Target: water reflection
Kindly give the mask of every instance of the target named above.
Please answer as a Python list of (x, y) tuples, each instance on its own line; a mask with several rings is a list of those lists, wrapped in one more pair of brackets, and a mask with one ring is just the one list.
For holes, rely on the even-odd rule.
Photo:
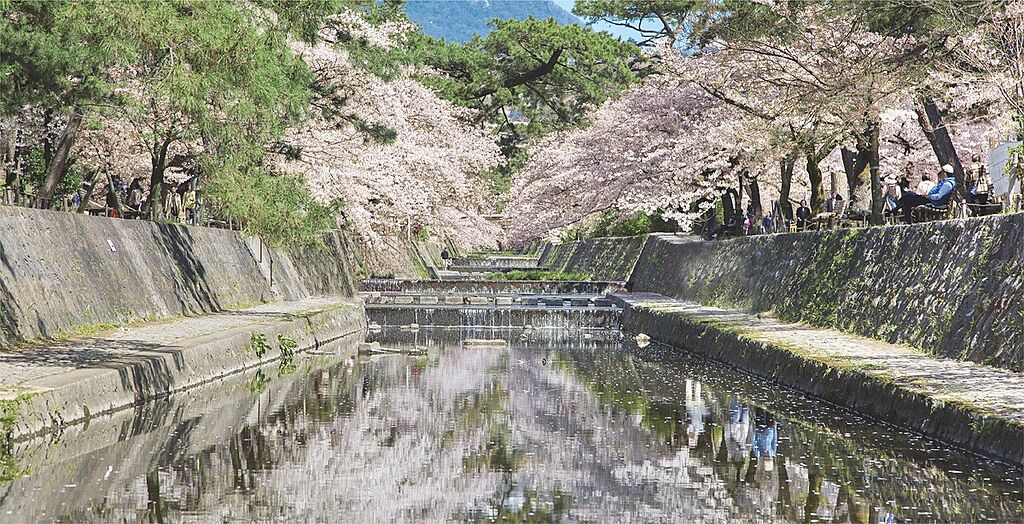
[(310, 520), (319, 521), (757, 521), (840, 522), (1022, 520), (1019, 472), (975, 460), (696, 359), (688, 359), (658, 346), (623, 349), (612, 333), (591, 331), (486, 332), (509, 340), (510, 349), (463, 348), (458, 341), (481, 333), (458, 330), (385, 331), (372, 337), (388, 347), (425, 347), (427, 356), (354, 356), (354, 346), (340, 355), (301, 360), (295, 373), (280, 377), (275, 368), (203, 388), (67, 431), (57, 439), (16, 445), (15, 458), (33, 473), (0, 487), (0, 521), (52, 521)]

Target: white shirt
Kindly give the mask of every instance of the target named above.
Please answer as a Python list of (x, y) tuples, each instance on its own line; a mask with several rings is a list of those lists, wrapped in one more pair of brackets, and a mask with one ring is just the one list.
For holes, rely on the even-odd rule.
[(930, 191), (936, 187), (936, 182), (929, 180), (923, 180), (918, 184), (917, 189), (919, 194), (927, 195)]

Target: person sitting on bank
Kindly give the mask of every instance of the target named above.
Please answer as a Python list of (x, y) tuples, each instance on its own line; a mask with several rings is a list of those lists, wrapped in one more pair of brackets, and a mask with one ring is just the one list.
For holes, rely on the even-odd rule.
[(921, 180), (918, 184), (916, 193), (920, 194), (928, 194), (936, 185), (932, 179), (930, 175), (924, 175)]
[(889, 175), (882, 180), (885, 187), (884, 193), (885, 195), (885, 207), (884, 211), (891, 214), (897, 211), (898, 203), (907, 187), (909, 187), (909, 182), (905, 177), (898, 182), (895, 176)]
[(811, 214), (811, 209), (807, 205), (806, 198), (801, 201), (800, 205), (796, 211), (796, 215), (797, 229), (801, 231), (807, 228)]
[(981, 156), (975, 153), (972, 157), (972, 163), (966, 174), (966, 186), (968, 190), (967, 199), (969, 203), (976, 204), (989, 204), (989, 198), (990, 190), (992, 183), (987, 168), (981, 161)]
[(937, 207), (941, 207), (947, 205), (956, 186), (956, 179), (952, 176), (953, 172), (953, 167), (947, 164), (942, 167), (943, 172), (949, 176), (943, 179), (926, 194), (922, 194), (911, 192), (905, 192), (898, 202), (896, 207), (893, 211), (902, 209), (905, 223), (911, 223), (912, 219), (911, 213), (914, 207), (925, 205), (931, 205)]

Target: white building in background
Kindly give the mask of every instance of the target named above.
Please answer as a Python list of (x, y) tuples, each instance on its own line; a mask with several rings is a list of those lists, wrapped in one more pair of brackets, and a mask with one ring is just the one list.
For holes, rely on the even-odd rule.
[(1013, 177), (1009, 172), (1010, 160), (1012, 155), (1010, 151), (1013, 147), (1019, 146), (1022, 142), (1003, 142), (990, 151), (988, 157), (988, 166), (993, 182), (993, 196), (997, 196), (1021, 192), (1021, 186), (1023, 181), (1018, 178)]

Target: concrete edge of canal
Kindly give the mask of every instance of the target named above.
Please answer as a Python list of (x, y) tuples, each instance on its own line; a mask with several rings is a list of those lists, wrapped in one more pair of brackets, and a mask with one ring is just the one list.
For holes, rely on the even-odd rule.
[(654, 341), (691, 351), (716, 361), (834, 404), (843, 406), (888, 424), (911, 431), (966, 450), (1019, 466), (1024, 464), (1024, 424), (1019, 420), (970, 403), (941, 398), (912, 386), (909, 381), (900, 381), (866, 367), (848, 366), (841, 359), (831, 363), (826, 359), (814, 358), (783, 343), (752, 336), (744, 331), (741, 325), (702, 318), (623, 296), (617, 296), (615, 300), (623, 305), (622, 331), (630, 333), (644, 333)]
[[(249, 322), (230, 329), (143, 349), (126, 358), (115, 359), (102, 366), (81, 368), (29, 381), (22, 385), (24, 391), (13, 402), (16, 419), (9, 436), (15, 440), (89, 421), (92, 417), (117, 411), (282, 359), (281, 341), (294, 342), (294, 353), (306, 352), (365, 329), (365, 314), (360, 300), (349, 297), (339, 297), (328, 304), (285, 313), (250, 313), (256, 317)], [(206, 315), (177, 321), (182, 322), (202, 320)], [(257, 353), (253, 343), (262, 346)], [(230, 316), (235, 312), (220, 313)]]

